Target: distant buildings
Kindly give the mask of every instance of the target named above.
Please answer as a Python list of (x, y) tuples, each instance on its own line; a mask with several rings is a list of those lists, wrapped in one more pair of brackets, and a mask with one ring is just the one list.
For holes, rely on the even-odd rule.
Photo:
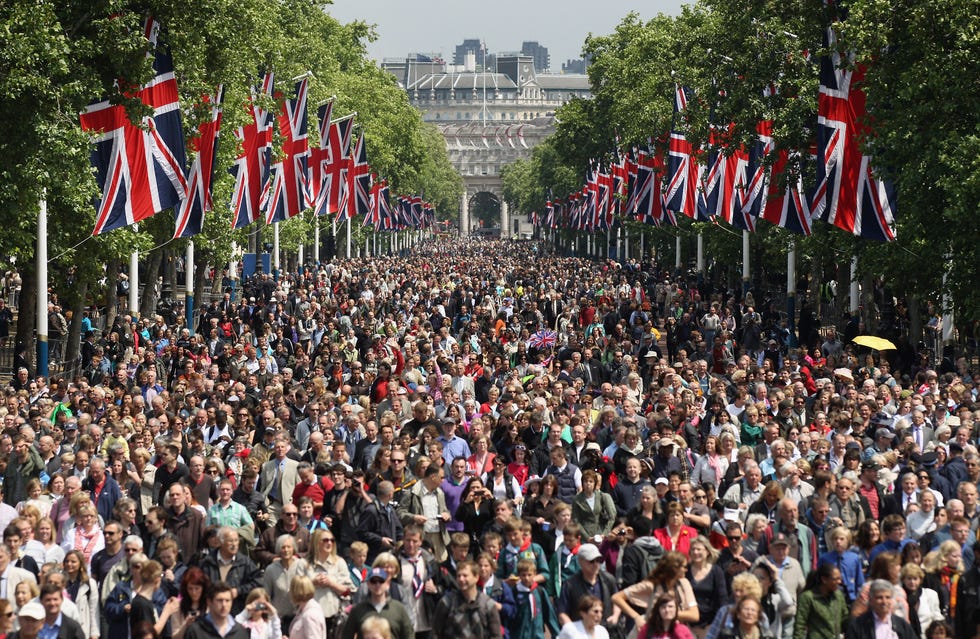
[(526, 41), (522, 43), (521, 53), (532, 58), (535, 70), (538, 72), (546, 72), (550, 70), (550, 56), (548, 48), (541, 45), (536, 41)]
[(478, 193), (489, 192), (501, 202), (500, 223), (508, 236), (530, 232), (526, 220), (511, 217), (502, 195), (501, 167), (528, 156), (531, 149), (554, 131), (556, 110), (571, 99), (592, 97), (588, 76), (583, 73), (547, 73), (551, 60), (547, 49), (536, 42), (525, 42), (520, 53), (485, 52), (481, 40), (466, 40), (455, 48), (452, 65), (443, 62), (439, 54), (413, 54), (405, 58), (383, 60), (382, 68), (393, 74), (408, 96), (410, 103), (421, 111), (424, 120), (438, 126), (445, 139), (450, 162), (463, 178), (466, 192), (460, 205), (460, 230), (465, 234), (472, 228), (468, 201)]

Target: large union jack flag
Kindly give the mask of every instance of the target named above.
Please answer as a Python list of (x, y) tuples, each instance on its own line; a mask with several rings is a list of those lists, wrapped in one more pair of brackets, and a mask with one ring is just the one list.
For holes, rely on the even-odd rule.
[(658, 226), (665, 224), (676, 226), (677, 222), (673, 212), (666, 209), (665, 204), (665, 199), (662, 187), (662, 178), (664, 167), (662, 152), (658, 153), (649, 148), (638, 152), (636, 187), (636, 216), (638, 220), (647, 224)]
[(349, 162), (349, 169), (347, 175), (347, 203), (345, 215), (337, 219), (353, 219), (357, 216), (365, 216), (369, 214), (370, 208), (371, 174), (367, 156), (366, 143), (363, 132), (358, 137), (353, 154)]
[(811, 208), (814, 216), (857, 236), (882, 241), (894, 240), (895, 193), (892, 184), (876, 178), (873, 173), (871, 156), (864, 154), (859, 146), (870, 130), (862, 122), (866, 114), (865, 97), (860, 85), (865, 73), (865, 67), (859, 64), (851, 71), (837, 50), (835, 31), (828, 26), (825, 37), (827, 46), (832, 54), (821, 59), (817, 136), (817, 183), (811, 202)]
[(742, 202), (746, 185), (746, 169), (749, 155), (741, 148), (731, 149), (727, 142), (733, 131), (733, 125), (729, 125), (727, 134), (713, 127), (709, 140), (710, 150), (701, 193), (698, 200), (698, 217), (703, 220), (714, 218), (723, 220), (736, 228), (743, 230), (754, 231), (754, 218), (743, 213)]
[(211, 104), (211, 118), (199, 126), (198, 133), (190, 142), (191, 149), (197, 154), (187, 177), (188, 193), (176, 210), (175, 238), (190, 237), (201, 232), (205, 213), (213, 210), (212, 193), (212, 185), (217, 153), (218, 139), (222, 116), (223, 86), (219, 86), (215, 96), (205, 96), (204, 101)]
[(333, 105), (333, 99), (319, 106), (317, 111), (318, 123), (319, 145), (310, 149), (310, 155), (308, 185), (305, 204), (319, 213), (321, 207), (320, 202), (325, 196), (324, 184), (330, 159), (329, 150), (330, 123)]
[(354, 118), (352, 114), (329, 124), (327, 157), (324, 169), (324, 182), (317, 210), (317, 215), (338, 214), (346, 208), (347, 194), (347, 174)]
[(247, 109), (252, 121), (234, 131), (234, 135), (241, 146), (241, 151), (230, 171), (236, 180), (230, 205), (233, 215), (233, 228), (241, 228), (259, 219), (261, 203), (267, 198), (268, 183), (271, 164), (272, 138), (272, 112), (265, 109), (258, 99), (259, 95), (269, 98), (273, 95), (274, 75), (271, 71), (263, 75), (261, 86), (253, 90)]
[(96, 178), (101, 194), (94, 202), (97, 213), (93, 235), (137, 223), (160, 211), (176, 206), (188, 191), (185, 176), (186, 159), (177, 88), (170, 51), (157, 43), (160, 24), (149, 17), (144, 24), (144, 35), (151, 45), (149, 55), (153, 57), (154, 78), (136, 92), (135, 97), (154, 112), (139, 124), (131, 122), (124, 107), (105, 100), (88, 106), (80, 115), (81, 129), (97, 135), (90, 160), (96, 171)]
[[(808, 203), (803, 195), (802, 177), (798, 176), (795, 184), (785, 186), (781, 185), (781, 176), (785, 173), (790, 154), (785, 150), (775, 150), (772, 134), (773, 123), (770, 119), (759, 123), (757, 127), (758, 136), (749, 155), (747, 174), (748, 181), (742, 209), (745, 214), (755, 217), (761, 217), (771, 223), (791, 231), (805, 235), (811, 235), (811, 221)], [(772, 166), (766, 166), (766, 158), (776, 153)]]
[(280, 133), (284, 139), (281, 159), (272, 166), (272, 180), (266, 212), (266, 220), (267, 224), (286, 220), (299, 214), (305, 207), (307, 195), (307, 186), (309, 151), (307, 129), (307, 100), (309, 75), (296, 82), (295, 99), (284, 101), (278, 120)]
[(677, 84), (675, 91), (674, 114), (674, 125), (669, 138), (667, 171), (665, 178), (665, 186), (666, 208), (671, 211), (682, 213), (691, 218), (697, 218), (697, 188), (700, 178), (701, 169), (694, 154), (693, 146), (686, 139), (679, 122), (683, 112), (687, 106), (690, 90)]

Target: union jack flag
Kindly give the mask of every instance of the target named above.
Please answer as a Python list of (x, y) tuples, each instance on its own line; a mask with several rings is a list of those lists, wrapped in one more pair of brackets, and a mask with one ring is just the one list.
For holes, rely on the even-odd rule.
[(679, 118), (687, 106), (689, 89), (677, 85), (675, 89), (674, 124), (669, 138), (667, 173), (665, 178), (666, 184), (666, 210), (682, 213), (691, 218), (697, 218), (697, 188), (700, 178), (701, 169), (695, 157), (693, 147), (687, 140), (680, 126)]
[(278, 221), (284, 221), (299, 214), (305, 207), (307, 186), (309, 151), (307, 131), (307, 97), (309, 76), (297, 81), (294, 99), (284, 101), (278, 120), (280, 133), (283, 137), (283, 158), (272, 166), (272, 180), (266, 212), (266, 223), (271, 224)]
[(731, 151), (726, 141), (733, 129), (730, 125), (727, 136), (713, 127), (709, 141), (711, 149), (704, 178), (703, 188), (698, 200), (698, 211), (699, 219), (719, 218), (740, 229), (754, 231), (754, 218), (743, 213), (742, 201), (746, 183), (746, 171), (748, 156), (742, 147)]
[(153, 110), (153, 115), (145, 117), (139, 125), (130, 121), (124, 106), (112, 104), (107, 100), (89, 105), (79, 116), (82, 130), (98, 134), (90, 159), (94, 168), (101, 195), (94, 203), (97, 213), (94, 235), (140, 222), (158, 212), (176, 206), (187, 193), (185, 174), (186, 159), (177, 88), (170, 51), (157, 43), (160, 24), (149, 17), (144, 24), (144, 35), (151, 46), (148, 55), (153, 57), (154, 78), (137, 91), (135, 97)]
[(638, 220), (647, 224), (658, 226), (664, 223), (676, 226), (677, 222), (673, 212), (666, 209), (664, 196), (661, 186), (661, 177), (663, 173), (664, 167), (662, 154), (655, 153), (650, 150), (639, 150), (637, 163), (636, 214)]
[(866, 113), (864, 92), (859, 88), (867, 69), (861, 64), (851, 70), (847, 69), (836, 49), (836, 33), (828, 26), (825, 36), (827, 47), (834, 53), (821, 59), (817, 136), (817, 185), (811, 201), (811, 208), (814, 216), (857, 236), (882, 241), (895, 240), (894, 220), (896, 205), (893, 184), (874, 177), (872, 167), (872, 157), (861, 152), (860, 143), (870, 132), (862, 121)]
[(310, 149), (310, 156), (308, 186), (305, 203), (307, 207), (315, 209), (319, 215), (321, 207), (320, 202), (325, 196), (324, 184), (329, 163), (329, 135), (333, 102), (333, 100), (319, 106), (317, 111), (318, 121), (319, 145)]
[(322, 196), (317, 209), (317, 215), (337, 214), (346, 207), (347, 191), (347, 171), (353, 125), (353, 114), (330, 124), (328, 143), (328, 156), (324, 172), (325, 183), (322, 188)]
[[(765, 219), (771, 223), (791, 231), (805, 235), (811, 235), (811, 225), (809, 208), (803, 194), (802, 178), (798, 177), (795, 185), (780, 186), (781, 176), (786, 170), (790, 154), (785, 150), (775, 151), (772, 135), (773, 124), (771, 120), (766, 120), (759, 123), (757, 127), (758, 138), (749, 154), (747, 173), (748, 181), (742, 209), (745, 214)], [(771, 167), (766, 167), (764, 159), (776, 152), (776, 158)]]
[(175, 238), (190, 237), (201, 232), (205, 213), (213, 210), (212, 193), (212, 184), (217, 154), (218, 140), (222, 116), (223, 86), (219, 86), (215, 96), (205, 96), (204, 101), (211, 104), (211, 118), (200, 125), (197, 135), (189, 142), (192, 150), (198, 152), (187, 176), (188, 194), (182, 201), (176, 211)]
[(272, 112), (265, 109), (258, 100), (260, 95), (270, 99), (273, 95), (274, 75), (271, 71), (263, 75), (261, 87), (253, 88), (247, 109), (251, 118), (251, 122), (235, 130), (234, 134), (242, 148), (231, 171), (236, 180), (230, 205), (233, 215), (233, 228), (241, 228), (259, 219), (261, 203), (268, 197), (268, 186), (271, 163), (272, 141)]
[(370, 208), (369, 202), (371, 186), (371, 176), (370, 167), (368, 163), (365, 138), (362, 132), (358, 138), (353, 155), (349, 162), (349, 168), (347, 176), (347, 205), (345, 215), (337, 219), (351, 219), (369, 214)]

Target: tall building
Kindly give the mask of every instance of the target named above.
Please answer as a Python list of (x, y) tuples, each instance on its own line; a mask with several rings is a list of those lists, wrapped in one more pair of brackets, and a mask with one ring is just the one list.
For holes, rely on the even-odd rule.
[(466, 60), (466, 54), (471, 53), (475, 55), (478, 63), (482, 63), (481, 46), (481, 39), (466, 39), (460, 44), (455, 47), (453, 63), (456, 65), (464, 65)]
[(521, 54), (532, 57), (535, 70), (538, 72), (545, 72), (550, 70), (550, 56), (548, 48), (541, 45), (536, 41), (526, 41), (522, 43)]
[(591, 60), (587, 57), (586, 58), (570, 59), (562, 64), (562, 73), (579, 74), (586, 74)]

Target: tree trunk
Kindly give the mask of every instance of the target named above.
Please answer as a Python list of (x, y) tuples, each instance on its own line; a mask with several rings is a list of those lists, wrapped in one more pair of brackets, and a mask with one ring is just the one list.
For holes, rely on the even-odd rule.
[(866, 274), (862, 280), (861, 304), (862, 302), (861, 319), (865, 325), (862, 334), (877, 334), (878, 330), (878, 309), (873, 278), (872, 274)]
[[(205, 263), (199, 262), (196, 266), (194, 277), (195, 305), (196, 313), (198, 317), (210, 298), (208, 294), (210, 291), (207, 285), (207, 274), (209, 269), (209, 265)], [(187, 327), (191, 329), (192, 334), (195, 332), (196, 326), (192, 325)]]
[(169, 296), (172, 300), (177, 298), (177, 271), (176, 266), (178, 255), (176, 251), (169, 248), (166, 249), (165, 276), (166, 288), (169, 292)]
[(143, 278), (144, 285), (141, 299), (140, 300), (140, 316), (143, 318), (151, 318), (156, 314), (157, 298), (156, 285), (160, 268), (163, 258), (163, 248), (158, 248), (151, 251), (148, 257), (146, 264), (145, 274)]
[(69, 326), (69, 331), (67, 337), (67, 342), (64, 347), (65, 351), (65, 362), (74, 362), (79, 356), (80, 339), (82, 322), (86, 299), (89, 286), (88, 282), (80, 282), (78, 285), (77, 297), (72, 310), (72, 319)]
[(116, 289), (119, 277), (120, 262), (116, 259), (110, 259), (107, 265), (106, 274), (105, 309), (105, 329), (111, 327), (117, 315), (117, 304)]
[(909, 317), (909, 341), (916, 349), (923, 338), (923, 324), (919, 298), (910, 294), (907, 298)]

